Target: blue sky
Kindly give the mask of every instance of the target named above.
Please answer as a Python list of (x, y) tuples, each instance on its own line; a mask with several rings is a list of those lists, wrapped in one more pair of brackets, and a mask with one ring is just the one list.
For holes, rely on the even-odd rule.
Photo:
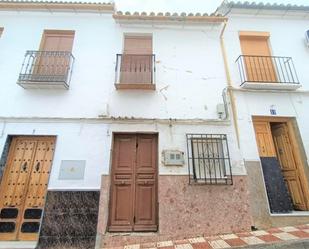
[[(209, 13), (214, 12), (217, 7), (223, 0), (114, 0), (116, 4), (118, 10), (127, 11), (137, 11), (142, 12), (140, 11), (152, 12), (150, 11), (159, 12), (191, 12), (195, 13), (198, 12), (202, 13), (206, 12)], [(256, 2), (272, 3), (276, 3), (304, 5), (309, 5), (309, 0), (256, 0)], [(252, 1), (247, 0), (251, 3)]]

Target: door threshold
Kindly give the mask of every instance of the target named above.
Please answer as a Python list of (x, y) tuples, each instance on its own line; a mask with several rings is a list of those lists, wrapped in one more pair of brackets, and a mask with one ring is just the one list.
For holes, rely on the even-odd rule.
[(11, 249), (32, 249), (36, 248), (37, 244), (37, 241), (0, 241), (0, 249), (6, 249), (10, 248)]
[(157, 236), (158, 234), (158, 232), (108, 232), (104, 234), (107, 236), (115, 237), (118, 236)]
[(279, 216), (283, 217), (296, 216), (309, 216), (309, 211), (293, 211), (290, 213), (271, 213), (270, 216), (274, 216), (274, 217), (278, 216), (281, 217)]

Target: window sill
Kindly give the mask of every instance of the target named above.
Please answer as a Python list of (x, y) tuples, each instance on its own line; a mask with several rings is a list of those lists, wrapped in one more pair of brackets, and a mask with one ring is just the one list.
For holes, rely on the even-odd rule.
[(289, 83), (276, 83), (258, 82), (246, 82), (241, 85), (241, 86), (243, 89), (268, 90), (290, 90), (292, 91), (297, 89), (301, 87), (301, 84)]
[(155, 84), (145, 83), (138, 83), (134, 84), (130, 83), (128, 84), (122, 83), (118, 83), (120, 84), (115, 84), (116, 89), (119, 90), (131, 90), (129, 89), (135, 90), (133, 89), (142, 90), (155, 90), (156, 88)]

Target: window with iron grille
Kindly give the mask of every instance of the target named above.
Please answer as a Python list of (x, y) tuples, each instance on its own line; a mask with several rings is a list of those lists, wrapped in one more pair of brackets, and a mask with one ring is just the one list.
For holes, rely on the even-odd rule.
[(189, 180), (190, 184), (198, 183), (199, 184), (233, 184), (229, 152), (227, 138), (226, 134), (187, 134), (188, 165), (189, 169)]

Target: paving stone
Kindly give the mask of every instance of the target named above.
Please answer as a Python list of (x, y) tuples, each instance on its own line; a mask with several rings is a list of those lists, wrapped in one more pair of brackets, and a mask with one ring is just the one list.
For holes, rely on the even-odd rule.
[(162, 247), (173, 246), (173, 244), (174, 246), (173, 241), (163, 241), (161, 242), (157, 242), (157, 246), (158, 248)]
[(263, 244), (266, 242), (256, 237), (252, 236), (250, 237), (246, 237), (240, 238), (249, 245)]
[(269, 233), (263, 230), (258, 230), (260, 231), (254, 231), (250, 233), (255, 236), (268, 235)]
[(197, 243), (202, 243), (207, 241), (202, 237), (198, 237), (196, 238), (192, 238), (187, 240), (192, 244)]
[(280, 233), (274, 233), (273, 235), (281, 239), (282, 240), (293, 240), (297, 239), (297, 237), (291, 234), (284, 232)]
[(214, 249), (231, 248), (235, 249), (239, 248), (246, 249), (309, 249), (309, 224), (295, 227), (290, 226), (278, 228), (274, 228), (267, 230), (261, 230), (250, 232), (246, 232), (234, 234), (225, 234), (216, 236), (204, 237), (197, 237), (188, 239), (171, 241), (173, 240), (151, 243), (147, 243), (140, 245), (125, 246), (123, 249), (189, 249)]
[(285, 227), (280, 227), (279, 229), (285, 232), (290, 232), (299, 231), (299, 229), (295, 227), (289, 226)]
[(271, 242), (277, 242), (282, 240), (277, 237), (270, 234), (267, 235), (264, 235), (258, 236), (258, 238), (268, 243)]
[(180, 245), (175, 245), (175, 249), (193, 249), (192, 245), (190, 244), (184, 244)]
[(232, 247), (239, 246), (243, 246), (247, 245), (242, 239), (238, 238), (233, 238), (235, 239), (226, 239), (225, 242), (226, 242)]
[(192, 244), (193, 249), (212, 249), (208, 242), (204, 242), (200, 243), (196, 243)]
[(140, 245), (138, 244), (133, 244), (135, 245), (130, 245), (124, 246), (124, 249), (140, 249)]
[(235, 234), (229, 234), (225, 235), (221, 235), (220, 238), (224, 240), (231, 239), (236, 239), (239, 237)]
[(209, 243), (213, 248), (214, 249), (228, 248), (232, 247), (223, 240), (213, 240), (215, 241), (210, 241)]
[(302, 231), (296, 231), (292, 232), (288, 232), (291, 234), (298, 237), (299, 238), (309, 238), (309, 233)]

